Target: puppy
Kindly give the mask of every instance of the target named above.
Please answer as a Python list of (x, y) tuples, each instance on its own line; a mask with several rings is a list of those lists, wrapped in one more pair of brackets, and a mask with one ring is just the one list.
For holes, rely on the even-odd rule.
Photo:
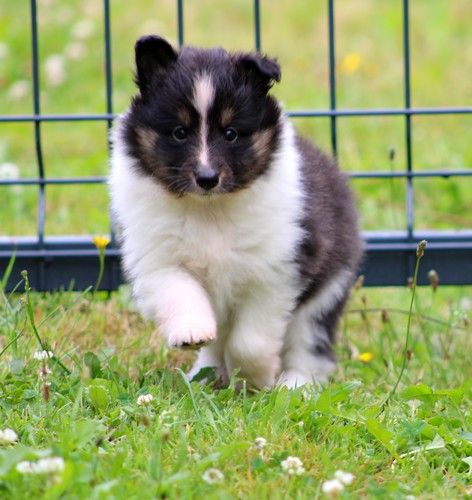
[(143, 315), (156, 320), (169, 347), (202, 346), (189, 377), (193, 377), (202, 367), (215, 367), (226, 382), (234, 369), (255, 388), (270, 387), (278, 383), (291, 387), (313, 382), (324, 382), (335, 367), (333, 349), (336, 327), (362, 254), (354, 204), (345, 179), (334, 162), (296, 133), (275, 98), (267, 92), (282, 77), (277, 61), (256, 53), (230, 53), (220, 48), (212, 49), (184, 48), (178, 51), (159, 36), (144, 36), (136, 44), (136, 83), (139, 90), (127, 111), (114, 124), (110, 185), (112, 209), (122, 233), (123, 266)]

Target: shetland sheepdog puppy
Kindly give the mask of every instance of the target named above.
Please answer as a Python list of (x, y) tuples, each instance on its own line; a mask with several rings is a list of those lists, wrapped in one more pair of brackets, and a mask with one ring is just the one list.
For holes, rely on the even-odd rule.
[(255, 389), (279, 384), (294, 387), (313, 382), (324, 382), (336, 366), (333, 345), (337, 326), (362, 254), (355, 207), (345, 178), (334, 161), (297, 134), (269, 89), (282, 75), (277, 61), (257, 53), (230, 53), (223, 49), (175, 48), (159, 36), (144, 36), (135, 45), (137, 94), (126, 112), (116, 121), (112, 135), (113, 149), (110, 182), (112, 209), (121, 233), (124, 269), (142, 314), (155, 320), (169, 347), (199, 346), (198, 358), (188, 377), (192, 377), (205, 367), (214, 367), (226, 383), (234, 370)]

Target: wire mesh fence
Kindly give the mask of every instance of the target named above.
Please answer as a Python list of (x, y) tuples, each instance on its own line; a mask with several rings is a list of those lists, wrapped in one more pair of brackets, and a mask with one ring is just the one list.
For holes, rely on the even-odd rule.
[[(400, 116), (404, 121), (405, 162), (403, 171), (382, 170), (349, 172), (353, 183), (360, 179), (377, 179), (384, 182), (395, 179), (405, 183), (405, 216), (402, 231), (365, 231), (366, 257), (362, 272), (365, 276), (365, 285), (405, 285), (414, 267), (416, 243), (423, 238), (429, 242), (420, 283), (427, 283), (427, 271), (432, 268), (437, 270), (443, 284), (472, 284), (472, 229), (425, 231), (415, 229), (415, 183), (419, 179), (441, 178), (446, 179), (471, 177), (472, 168), (427, 170), (415, 169), (413, 139), (415, 130), (412, 121), (413, 116), (472, 115), (472, 106), (448, 107), (415, 107), (412, 102), (411, 89), (410, 25), (410, 0), (400, 0), (402, 12), (403, 106), (395, 108), (344, 109), (337, 106), (336, 31), (335, 0), (327, 0), (328, 65), (329, 105), (327, 109), (288, 110), (287, 114), (293, 118), (311, 120), (324, 119), (329, 121), (329, 135), (333, 156), (338, 154), (338, 127), (343, 118)], [(45, 236), (46, 210), (46, 197), (51, 186), (86, 185), (98, 185), (106, 182), (106, 176), (53, 177), (48, 175), (48, 166), (43, 153), (42, 129), (46, 123), (61, 123), (69, 127), (78, 122), (102, 122), (110, 128), (114, 119), (112, 62), (111, 0), (103, 0), (103, 34), (106, 113), (84, 114), (43, 114), (41, 106), (41, 86), (39, 62), (40, 38), (38, 27), (38, 8), (36, 0), (30, 0), (30, 19), (33, 107), (31, 115), (0, 115), (0, 126), (5, 127), (13, 123), (31, 123), (34, 131), (31, 146), (35, 151), (37, 175), (33, 177), (0, 179), (0, 191), (16, 186), (33, 186), (38, 190), (36, 236), (3, 237), (0, 225), (0, 277), (14, 254), (15, 262), (7, 289), (12, 289), (18, 281), (22, 269), (28, 270), (32, 286), (38, 290), (56, 290), (60, 288), (83, 289), (93, 284), (98, 273), (98, 252), (92, 242), (91, 236)], [(111, 243), (106, 251), (105, 272), (100, 287), (105, 290), (115, 290), (122, 281), (119, 262), (121, 252), (110, 223)], [(264, 14), (260, 0), (253, 0), (254, 49), (262, 51), (263, 37), (260, 20)], [(185, 11), (184, 0), (177, 0), (175, 5), (179, 46), (185, 42)]]

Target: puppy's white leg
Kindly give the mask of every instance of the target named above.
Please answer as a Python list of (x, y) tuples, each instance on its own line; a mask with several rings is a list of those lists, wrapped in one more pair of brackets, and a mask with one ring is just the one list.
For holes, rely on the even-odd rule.
[(325, 383), (336, 368), (335, 356), (332, 348), (335, 338), (336, 327), (346, 300), (353, 275), (348, 271), (343, 271), (336, 276), (321, 289), (317, 294), (296, 309), (287, 330), (284, 345), (282, 358), (283, 370), (279, 380), (280, 384), (293, 388), (309, 383)]
[(179, 268), (165, 268), (154, 272), (145, 277), (141, 277), (136, 280), (134, 289), (139, 305), (146, 316), (155, 318), (165, 339), (170, 347), (190, 346), (202, 344), (215, 340), (217, 333), (217, 326), (215, 316), (207, 294), (203, 288), (190, 274)]
[(209, 367), (214, 368), (216, 371), (223, 384), (227, 384), (229, 380), (224, 364), (223, 353), (223, 345), (221, 340), (217, 340), (217, 341), (209, 345), (202, 347), (198, 352), (197, 358), (191, 369), (187, 374), (187, 378), (191, 380), (199, 373), (201, 369)]
[(265, 289), (250, 294), (238, 308), (237, 314), (233, 328), (226, 343), (224, 356), (227, 370), (229, 375), (234, 370), (239, 370), (239, 374), (255, 387), (260, 388), (273, 386), (280, 371), (281, 361), (280, 357), (283, 340), (287, 325), (291, 300), (274, 290)]

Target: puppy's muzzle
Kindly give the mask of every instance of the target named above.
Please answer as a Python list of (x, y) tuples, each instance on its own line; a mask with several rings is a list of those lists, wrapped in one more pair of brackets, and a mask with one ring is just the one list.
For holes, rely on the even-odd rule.
[(210, 169), (199, 169), (195, 176), (195, 179), (198, 186), (207, 191), (211, 190), (218, 185), (220, 179), (218, 173)]

